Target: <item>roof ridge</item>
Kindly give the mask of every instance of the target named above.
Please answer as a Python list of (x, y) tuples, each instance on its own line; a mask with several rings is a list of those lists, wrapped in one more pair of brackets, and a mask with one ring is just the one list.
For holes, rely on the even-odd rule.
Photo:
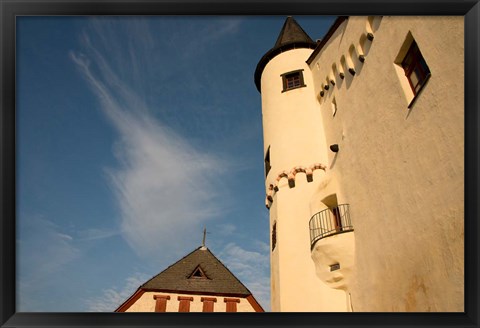
[(238, 282), (239, 283), (251, 294), (252, 294), (250, 290), (235, 276), (227, 266), (223, 264), (223, 262), (218, 259), (209, 249), (207, 249), (214, 258), (218, 260), (219, 263), (223, 265), (225, 268)]
[(174, 263), (170, 265), (159, 273), (153, 276), (139, 287), (140, 288), (141, 288), (149, 282), (166, 271), (170, 268), (174, 266), (201, 248), (201, 247), (202, 246), (198, 247)]

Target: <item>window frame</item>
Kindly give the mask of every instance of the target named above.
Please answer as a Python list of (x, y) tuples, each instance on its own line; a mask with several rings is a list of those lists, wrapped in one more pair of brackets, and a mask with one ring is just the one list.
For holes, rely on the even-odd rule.
[(166, 312), (167, 304), (168, 300), (170, 300), (170, 296), (168, 295), (154, 295), (153, 298), (156, 302), (155, 303), (155, 312)]
[[(417, 44), (415, 40), (413, 40), (400, 64), (404, 71), (415, 99), (415, 97), (419, 94), (430, 77), (431, 73), (430, 69)], [(412, 75), (418, 76), (418, 81), (415, 83), (412, 79)]]
[(240, 299), (238, 298), (224, 298), (224, 302), (226, 303), (226, 312), (237, 312), (237, 303), (240, 303)]
[(265, 177), (267, 177), (269, 172), (270, 172), (271, 168), (270, 153), (270, 146), (269, 146), (266, 152), (264, 161), (265, 165)]
[(275, 250), (277, 241), (277, 236), (276, 221), (275, 221), (272, 226), (272, 253)]
[[(291, 71), (281, 74), (283, 88), (282, 93), (285, 92), (296, 89), (304, 87), (306, 87), (306, 83), (305, 85), (304, 80), (303, 73), (304, 69), (300, 69), (292, 71)], [(290, 88), (288, 84), (289, 78), (293, 78), (297, 77), (298, 75), (298, 84), (295, 84), (292, 86)]]
[(217, 298), (213, 297), (201, 297), (201, 301), (203, 304), (202, 308), (202, 312), (215, 312), (214, 307), (214, 303), (218, 302), (217, 301)]
[(177, 298), (178, 302), (179, 300), (179, 305), (178, 312), (190, 312), (190, 305), (193, 300), (193, 297), (179, 296)]
[[(209, 279), (199, 264), (190, 275), (188, 279)], [(198, 272), (198, 276), (197, 274)]]

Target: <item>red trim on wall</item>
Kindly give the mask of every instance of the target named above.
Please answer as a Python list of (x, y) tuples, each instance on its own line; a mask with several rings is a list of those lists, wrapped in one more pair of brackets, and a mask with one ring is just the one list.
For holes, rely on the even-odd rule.
[(180, 302), (179, 303), (179, 307), (178, 312), (190, 312), (190, 304), (192, 300), (193, 302), (193, 297), (178, 296), (177, 298)]
[(240, 299), (236, 298), (224, 298), (224, 302), (226, 303), (226, 312), (237, 312), (237, 303), (241, 302), (240, 301)]
[(153, 295), (153, 297), (156, 301), (155, 310), (155, 312), (166, 312), (167, 300), (170, 300), (170, 296), (168, 295)]
[(144, 290), (140, 289), (138, 289), (134, 294), (121, 305), (113, 312), (126, 312), (127, 309), (132, 305), (144, 294)]
[(168, 294), (183, 294), (205, 296), (220, 297), (245, 298), (250, 294), (232, 293), (227, 293), (213, 292), (201, 291), (179, 290), (181, 289), (176, 290), (172, 289), (142, 289), (146, 292), (154, 292)]
[(202, 297), (201, 300), (202, 303), (203, 301), (203, 307), (202, 311), (205, 312), (214, 312), (214, 303), (217, 302), (217, 298), (206, 297)]
[[(146, 292), (155, 292), (170, 293), (168, 292), (178, 293), (178, 291), (162, 290), (138, 289), (135, 293), (113, 312), (125, 312)], [(256, 312), (265, 312), (261, 306), (255, 299), (252, 295), (245, 297)], [(187, 302), (189, 310), (191, 300), (193, 302), (193, 297), (178, 296), (178, 300), (184, 299)], [(225, 303), (231, 300), (236, 307), (236, 303), (241, 301), (237, 298), (231, 298), (228, 297), (224, 298)], [(203, 303), (204, 300), (217, 299), (216, 297), (202, 297), (201, 299)], [(224, 295), (218, 294), (212, 294), (219, 297)], [(231, 294), (228, 296), (237, 296), (237, 294)], [(163, 295), (153, 295), (158, 297), (165, 296)], [(239, 297), (244, 298), (244, 295), (238, 295)], [(194, 294), (195, 292), (190, 293)]]
[(247, 300), (255, 311), (256, 312), (265, 312), (263, 308), (261, 306), (256, 300), (253, 296), (254, 295), (250, 295), (246, 298)]
[(180, 300), (184, 300), (193, 301), (193, 297), (182, 296), (178, 296), (177, 299)]

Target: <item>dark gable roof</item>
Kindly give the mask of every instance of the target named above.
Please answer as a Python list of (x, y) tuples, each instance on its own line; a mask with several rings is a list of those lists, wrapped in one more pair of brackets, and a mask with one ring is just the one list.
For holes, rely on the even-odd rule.
[(269, 61), (279, 54), (285, 51), (298, 48), (306, 48), (315, 49), (316, 44), (292, 17), (288, 16), (281, 30), (274, 47), (271, 49), (262, 57), (257, 65), (254, 76), (255, 83), (259, 92), (261, 89), (261, 85), (260, 81), (263, 70)]
[[(236, 294), (240, 296), (248, 296), (252, 294), (206, 247), (200, 247), (195, 250), (154, 277), (141, 286), (140, 289), (149, 290), (162, 290), (172, 292), (185, 292), (214, 294)], [(192, 273), (200, 266), (202, 272), (206, 275), (207, 278), (199, 277), (191, 277)]]

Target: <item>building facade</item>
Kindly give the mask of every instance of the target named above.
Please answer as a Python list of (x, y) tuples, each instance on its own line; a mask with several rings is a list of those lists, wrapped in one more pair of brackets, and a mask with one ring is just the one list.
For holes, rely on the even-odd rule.
[(251, 293), (213, 254), (208, 248), (202, 246), (187, 255), (139, 287), (136, 292), (117, 308), (114, 312), (265, 312)]
[(462, 312), (464, 307), (464, 17), (338, 17), (322, 40), (313, 41), (291, 16), (287, 18), (274, 46), (260, 59), (255, 72), (255, 83), (261, 93), (264, 137), (266, 205), (270, 213), (271, 253), (271, 311), (365, 311)]

